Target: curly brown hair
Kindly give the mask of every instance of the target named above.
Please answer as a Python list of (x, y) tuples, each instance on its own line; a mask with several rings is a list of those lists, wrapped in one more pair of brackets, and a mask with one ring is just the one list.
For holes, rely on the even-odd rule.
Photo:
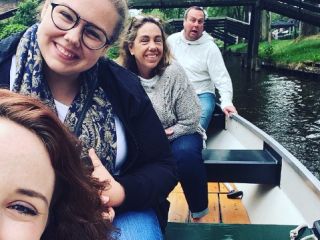
[(43, 143), (49, 155), (50, 159), (55, 175), (55, 183), (53, 195), (49, 211), (49, 217), (46, 228), (41, 236), (41, 240), (99, 240), (114, 239), (117, 235), (117, 231), (110, 223), (103, 219), (103, 213), (106, 209), (100, 198), (100, 192), (106, 187), (106, 183), (102, 183), (92, 177), (89, 169), (83, 166), (83, 162), (80, 158), (81, 147), (78, 140), (68, 131), (53, 112), (47, 107), (37, 100), (33, 98), (13, 93), (7, 90), (0, 90), (0, 117), (10, 120), (26, 128), (37, 135)]
[(136, 39), (138, 30), (146, 23), (152, 23), (159, 27), (162, 36), (163, 48), (163, 57), (155, 68), (152, 73), (154, 75), (161, 75), (165, 69), (171, 62), (172, 57), (168, 46), (166, 42), (166, 36), (163, 25), (161, 20), (152, 16), (140, 16), (138, 17), (133, 17), (123, 33), (120, 40), (120, 50), (119, 63), (126, 68), (138, 75), (139, 73), (136, 63), (135, 57), (130, 54), (130, 48), (135, 40)]

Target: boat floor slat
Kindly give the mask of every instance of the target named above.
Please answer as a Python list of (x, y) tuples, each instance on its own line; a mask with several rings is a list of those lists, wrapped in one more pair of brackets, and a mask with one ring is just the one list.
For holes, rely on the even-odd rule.
[(222, 221), (224, 223), (233, 224), (237, 223), (239, 224), (243, 224), (250, 223), (248, 215), (241, 201), (241, 199), (228, 199), (227, 195), (225, 194), (221, 194), (219, 195), (220, 199), (220, 206)]
[(169, 195), (168, 199), (170, 203), (169, 216), (169, 221), (172, 222), (188, 222), (189, 215), (189, 211), (187, 203), (185, 199), (184, 194), (183, 192), (173, 192)]
[[(226, 224), (240, 223), (245, 224), (250, 222), (248, 215), (240, 199), (228, 199), (226, 194), (228, 191), (224, 184), (220, 183), (208, 183), (208, 188), (209, 196), (208, 194), (209, 204), (209, 214), (205, 216), (202, 220), (205, 223), (228, 223)], [(190, 214), (187, 203), (185, 199), (183, 191), (179, 183), (174, 190), (170, 194), (168, 198), (171, 203), (169, 213), (169, 222), (191, 222)], [(234, 183), (230, 185), (236, 190)]]
[(215, 194), (209, 193), (208, 197), (209, 203), (209, 213), (204, 217), (202, 221), (205, 223), (219, 223), (220, 221), (219, 209), (219, 205), (218, 194)]

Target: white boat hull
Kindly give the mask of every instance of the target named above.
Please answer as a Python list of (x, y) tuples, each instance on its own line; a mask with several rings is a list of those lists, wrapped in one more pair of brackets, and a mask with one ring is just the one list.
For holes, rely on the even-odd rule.
[(236, 183), (237, 189), (244, 191), (243, 201), (252, 224), (273, 224), (296, 225), (306, 223), (311, 227), (313, 222), (320, 219), (320, 183), (310, 171), (281, 145), (271, 137), (261, 130), (240, 116), (235, 114), (231, 119), (226, 119), (226, 129), (219, 132), (208, 138), (207, 144), (207, 148), (214, 149), (241, 149), (262, 150), (265, 142), (282, 157), (282, 165), (280, 186), (275, 186), (259, 184), (254, 184)]

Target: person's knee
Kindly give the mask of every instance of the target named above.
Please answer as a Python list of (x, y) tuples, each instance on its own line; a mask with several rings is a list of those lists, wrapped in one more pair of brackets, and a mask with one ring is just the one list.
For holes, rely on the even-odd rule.
[(199, 157), (199, 151), (195, 149), (192, 146), (188, 145), (180, 145), (180, 146), (174, 149), (173, 153), (175, 158), (177, 162), (183, 161), (184, 163), (192, 161), (196, 158)]
[(134, 212), (128, 212), (118, 215), (115, 219), (114, 223), (117, 228), (119, 228), (120, 232), (119, 240), (134, 240), (147, 239), (162, 240), (163, 236), (160, 227), (157, 217), (153, 210), (146, 210), (148, 211)]

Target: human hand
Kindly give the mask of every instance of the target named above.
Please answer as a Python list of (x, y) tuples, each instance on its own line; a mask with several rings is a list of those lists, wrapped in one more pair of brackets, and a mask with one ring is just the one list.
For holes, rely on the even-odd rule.
[(172, 128), (170, 127), (166, 129), (165, 128), (165, 132), (167, 136), (167, 137), (171, 136), (174, 132)]
[(116, 181), (106, 168), (103, 165), (93, 149), (89, 149), (89, 156), (92, 162), (94, 169), (92, 176), (98, 179), (102, 182), (106, 182), (108, 183), (103, 191), (102, 190), (101, 196), (102, 202), (104, 197), (108, 197), (109, 198), (108, 202), (108, 206), (110, 207), (114, 207), (118, 206), (122, 204), (125, 198), (125, 193), (124, 189), (120, 183)]
[(92, 149), (89, 149), (89, 156), (92, 162), (93, 168), (94, 166), (94, 171), (92, 172), (92, 176), (98, 179), (103, 182), (104, 181), (112, 181), (110, 180), (114, 178), (112, 176), (109, 172), (103, 165), (101, 162), (101, 161), (96, 154), (94, 149), (90, 148)]
[[(115, 216), (115, 212), (113, 208), (111, 207), (107, 207), (106, 211), (102, 213), (103, 218), (111, 223), (111, 221), (112, 223)], [(101, 199), (103, 203), (103, 204), (108, 205), (108, 203), (110, 199), (108, 196), (103, 196), (102, 194)]]
[(236, 108), (235, 107), (231, 105), (232, 106), (227, 106), (223, 108), (223, 111), (227, 117), (230, 117), (231, 114), (236, 114), (237, 112)]

